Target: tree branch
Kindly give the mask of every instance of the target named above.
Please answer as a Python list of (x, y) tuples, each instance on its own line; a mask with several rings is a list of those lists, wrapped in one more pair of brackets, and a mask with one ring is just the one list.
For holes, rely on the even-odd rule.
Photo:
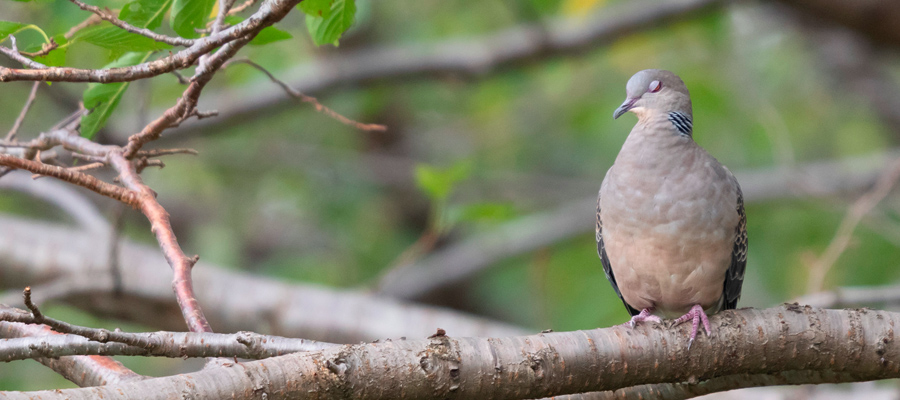
[(774, 378), (753, 380), (758, 383), (848, 382), (900, 377), (900, 347), (894, 345), (893, 327), (900, 322), (900, 314), (873, 310), (825, 310), (789, 305), (765, 310), (746, 309), (719, 313), (710, 318), (717, 335), (697, 342), (689, 352), (686, 348), (688, 326), (667, 329), (643, 325), (635, 329), (623, 325), (605, 329), (502, 338), (461, 338), (441, 336), (426, 339), (343, 346), (318, 352), (295, 354), (151, 380), (84, 389), (70, 389), (25, 393), (4, 393), (9, 398), (80, 399), (101, 396), (148, 396), (159, 399), (186, 396), (198, 398), (258, 398), (261, 391), (270, 400), (314, 395), (316, 399), (341, 399), (468, 398), (521, 399), (581, 392), (614, 390), (648, 383), (685, 382), (693, 386), (730, 381), (737, 385), (740, 378), (773, 374)]
[[(207, 54), (216, 48), (238, 40), (250, 40), (261, 30), (281, 20), (301, 0), (266, 0), (258, 11), (244, 21), (214, 35), (195, 40), (193, 45), (174, 54), (157, 60), (128, 67), (105, 69), (84, 69), (61, 67), (45, 67), (25, 58), (33, 69), (13, 69), (0, 66), (0, 82), (19, 81), (52, 81), (108, 83), (113, 82), (126, 82), (155, 76), (191, 66), (203, 55)], [(20, 61), (18, 53), (1, 46), (0, 51)]]
[(236, 357), (248, 359), (260, 359), (298, 352), (324, 350), (338, 345), (310, 340), (261, 335), (251, 332), (242, 332), (231, 334), (168, 332), (132, 333), (76, 326), (62, 321), (11, 307), (0, 306), (0, 321), (23, 324), (45, 324), (54, 331), (17, 340), (6, 340), (0, 351), (0, 362), (42, 357), (56, 357), (76, 355), (109, 355), (156, 356), (176, 358), (189, 357)]
[(15, 169), (23, 169), (36, 174), (54, 177), (61, 180), (83, 187), (87, 188), (97, 193), (114, 199), (122, 202), (134, 208), (138, 208), (140, 204), (137, 196), (133, 191), (104, 182), (90, 175), (70, 169), (46, 164), (0, 153), (0, 164)]
[(117, 27), (126, 31), (146, 37), (155, 41), (168, 44), (174, 46), (190, 46), (194, 44), (196, 40), (177, 37), (173, 37), (159, 34), (149, 29), (136, 27), (109, 14), (98, 7), (86, 4), (78, 0), (69, 0), (83, 10), (88, 11), (96, 15), (101, 19), (108, 22)]
[[(407, 81), (411, 78), (432, 75), (460, 75), (466, 77), (483, 77), (510, 67), (539, 62), (549, 57), (577, 54), (612, 42), (635, 33), (714, 10), (730, 0), (644, 0), (627, 2), (604, 8), (588, 18), (563, 18), (544, 23), (521, 25), (479, 37), (452, 38), (441, 42), (398, 46), (384, 46), (348, 51), (340, 51), (311, 63), (299, 65), (285, 75), (286, 84), (298, 91), (312, 96), (339, 86), (353, 86), (387, 80)], [(193, 121), (176, 131), (185, 133), (271, 113), (290, 101), (278, 93), (258, 90), (258, 83), (253, 83), (241, 88), (227, 91), (236, 93), (206, 97), (211, 108), (219, 110), (226, 118), (207, 121)], [(241, 98), (247, 100), (238, 105), (224, 99)]]
[[(408, 336), (426, 336), (439, 327), (470, 336), (507, 336), (527, 334), (526, 329), (437, 307), (403, 302), (358, 291), (333, 289), (310, 284), (291, 284), (201, 262), (193, 270), (194, 285), (209, 321), (222, 331), (231, 332), (246, 330), (343, 343), (354, 343), (382, 338)], [(182, 330), (185, 324), (177, 317), (182, 313), (172, 300), (171, 273), (159, 267), (165, 260), (158, 249), (122, 239), (119, 263), (129, 268), (121, 268), (120, 296), (113, 296), (115, 285), (109, 271), (108, 252), (98, 250), (98, 243), (106, 243), (108, 239), (73, 228), (39, 221), (0, 216), (0, 273), (2, 287), (15, 289), (0, 299), (0, 303), (21, 304), (21, 287), (28, 285), (34, 286), (34, 303), (41, 304), (51, 299), (69, 304), (98, 315), (105, 315), (149, 325), (157, 329)]]
[[(144, 379), (144, 377), (135, 373), (111, 357), (99, 356), (65, 356), (56, 358), (40, 357), (34, 359), (49, 368), (50, 368), (78, 386), (84, 387), (126, 382)], [(47, 327), (40, 325), (30, 325), (15, 323), (0, 322), (0, 337), (7, 338), (19, 338), (52, 335), (56, 334)]]

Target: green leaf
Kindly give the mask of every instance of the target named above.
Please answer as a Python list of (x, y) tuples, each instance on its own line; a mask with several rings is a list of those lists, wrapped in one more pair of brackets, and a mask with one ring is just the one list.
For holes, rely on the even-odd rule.
[(181, 36), (187, 38), (195, 38), (200, 35), (194, 30), (205, 28), (214, 4), (216, 0), (174, 0), (172, 11), (170, 17), (170, 24), (175, 32)]
[(67, 51), (68, 48), (64, 46), (68, 41), (65, 36), (65, 34), (58, 34), (53, 36), (53, 40), (59, 47), (51, 51), (47, 55), (40, 57), (36, 57), (34, 60), (48, 66), (63, 66), (65, 63)]
[(137, 0), (128, 3), (122, 8), (118, 18), (135, 26), (153, 30), (160, 26), (165, 14), (172, 5), (174, 0)]
[(352, 25), (356, 11), (355, 0), (333, 0), (329, 11), (324, 13), (321, 17), (307, 14), (306, 19), (307, 27), (314, 42), (318, 47), (329, 42), (337, 47), (340, 36)]
[(308, 15), (315, 17), (325, 17), (330, 13), (333, 1), (334, 0), (303, 0), (298, 6), (302, 11)]
[(0, 41), (5, 40), (10, 34), (14, 33), (24, 27), (26, 25), (20, 23), (5, 21), (0, 21)]
[(93, 44), (119, 53), (130, 52), (140, 52), (153, 51), (171, 48), (168, 44), (158, 42), (146, 37), (128, 32), (110, 24), (104, 22), (103, 24), (81, 30), (73, 37), (72, 41), (81, 41)]
[(290, 33), (276, 28), (273, 26), (262, 29), (253, 40), (249, 42), (249, 45), (264, 45), (270, 43), (279, 41), (289, 39), (293, 37)]
[(448, 207), (446, 214), (447, 225), (452, 226), (461, 222), (499, 222), (508, 220), (516, 215), (514, 207), (510, 204), (506, 203), (476, 203), (460, 206), (456, 206)]
[[(91, 113), (81, 117), (81, 136), (90, 139), (104, 126), (108, 118), (118, 105), (122, 95), (128, 87), (128, 82), (103, 84), (93, 83), (89, 84), (83, 95), (83, 103), (86, 108), (91, 109)], [(132, 52), (125, 55), (102, 68), (114, 68), (132, 66), (146, 61), (152, 53), (148, 52), (142, 53)]]
[(460, 162), (450, 167), (444, 169), (422, 164), (416, 166), (415, 171), (415, 176), (418, 187), (435, 202), (444, 202), (449, 196), (456, 184), (467, 179), (473, 170), (471, 162)]

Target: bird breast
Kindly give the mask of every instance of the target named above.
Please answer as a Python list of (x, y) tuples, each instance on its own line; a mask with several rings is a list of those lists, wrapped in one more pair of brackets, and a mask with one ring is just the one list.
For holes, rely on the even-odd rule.
[(630, 136), (601, 187), (601, 215), (605, 248), (624, 300), (635, 309), (653, 307), (665, 318), (677, 317), (686, 312), (695, 304), (717, 311), (722, 296), (725, 273), (730, 263), (734, 234), (739, 218), (736, 210), (737, 194), (730, 182), (730, 173), (710, 155), (688, 138), (660, 140)]

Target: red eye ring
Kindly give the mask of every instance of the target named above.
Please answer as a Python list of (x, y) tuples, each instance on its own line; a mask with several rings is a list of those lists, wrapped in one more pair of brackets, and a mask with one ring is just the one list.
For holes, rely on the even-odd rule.
[(649, 88), (649, 92), (651, 93), (655, 93), (661, 90), (662, 86), (661, 82), (655, 80), (650, 83)]

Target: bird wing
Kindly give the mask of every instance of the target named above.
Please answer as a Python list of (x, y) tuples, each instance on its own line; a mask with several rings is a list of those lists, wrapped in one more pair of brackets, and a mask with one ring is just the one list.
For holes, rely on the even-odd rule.
[[(597, 208), (596, 211), (596, 228), (595, 226), (598, 255), (600, 256), (604, 271), (607, 278), (618, 296), (622, 301), (630, 315), (633, 316), (639, 314), (639, 311), (627, 304), (624, 299), (617, 284), (610, 262), (605, 249), (602, 234), (602, 224), (601, 215), (600, 196), (598, 192)], [(740, 283), (738, 283), (738, 293), (740, 290)], [(743, 267), (741, 267), (741, 275), (743, 275)], [(743, 209), (741, 205), (741, 212), (743, 215)]]
[(731, 175), (729, 170), (729, 175), (737, 190), (737, 201), (736, 210), (739, 216), (739, 222), (735, 229), (735, 237), (733, 247), (731, 264), (726, 272), (724, 287), (724, 309), (735, 309), (741, 294), (742, 285), (747, 261), (748, 243), (748, 237), (746, 227), (746, 216), (744, 208), (742, 191), (735, 178)]

